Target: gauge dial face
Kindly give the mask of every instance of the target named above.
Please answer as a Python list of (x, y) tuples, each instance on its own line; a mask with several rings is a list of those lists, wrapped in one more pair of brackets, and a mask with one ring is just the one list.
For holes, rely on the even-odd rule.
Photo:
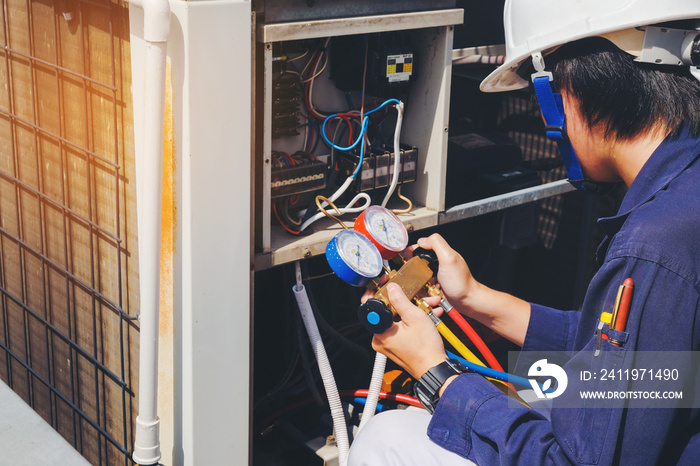
[(386, 208), (379, 206), (370, 206), (364, 211), (365, 223), (367, 230), (375, 241), (385, 248), (395, 252), (399, 252), (405, 249), (408, 243), (408, 234), (406, 228), (397, 216)]
[(342, 259), (353, 271), (363, 276), (372, 278), (378, 276), (382, 270), (382, 259), (380, 254), (375, 245), (371, 242), (363, 235), (353, 230), (344, 230), (336, 234), (337, 248)]

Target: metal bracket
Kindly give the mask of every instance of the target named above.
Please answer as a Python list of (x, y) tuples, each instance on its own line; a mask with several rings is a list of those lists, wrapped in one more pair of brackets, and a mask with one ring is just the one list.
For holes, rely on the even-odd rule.
[(673, 65), (677, 66), (688, 65), (698, 65), (698, 63), (693, 63), (692, 52), (691, 54), (693, 44), (700, 40), (700, 32), (696, 30), (691, 30), (673, 29), (651, 26), (647, 26), (645, 30), (644, 42), (640, 57), (634, 60), (639, 62), (663, 65)]

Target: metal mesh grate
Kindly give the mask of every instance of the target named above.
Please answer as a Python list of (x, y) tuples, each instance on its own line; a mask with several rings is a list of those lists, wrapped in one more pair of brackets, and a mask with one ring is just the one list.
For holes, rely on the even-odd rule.
[[(544, 136), (544, 130), (539, 107), (527, 94), (523, 96), (511, 93), (506, 96), (502, 101), (498, 124), (500, 129), (520, 145), (523, 155), (523, 160), (528, 161), (554, 158), (560, 161), (558, 148), (555, 143)], [(540, 216), (538, 226), (538, 230), (540, 238), (546, 248), (551, 250), (557, 237), (559, 222), (561, 217), (562, 201), (562, 196), (553, 196), (540, 201)], [(542, 182), (547, 183), (567, 178), (563, 165), (557, 168), (542, 172)]]
[(137, 301), (135, 247), (136, 218), (134, 196), (129, 57), (128, 8), (116, 1), (56, 0), (2, 0), (0, 67), (0, 353), (0, 377), (93, 464), (129, 464), (137, 386), (138, 329), (131, 308)]

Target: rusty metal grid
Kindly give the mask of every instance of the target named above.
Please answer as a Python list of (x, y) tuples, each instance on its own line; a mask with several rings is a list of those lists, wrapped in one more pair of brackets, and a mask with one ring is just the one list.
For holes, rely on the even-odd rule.
[(128, 8), (114, 1), (61, 0), (57, 1), (2, 0), (0, 42), (0, 336), (0, 377), (93, 464), (130, 464), (137, 374), (137, 367), (132, 367), (138, 352), (137, 323), (130, 309), (129, 271), (131, 256), (125, 219), (131, 189), (125, 164), (126, 99), (123, 43), (128, 47)]

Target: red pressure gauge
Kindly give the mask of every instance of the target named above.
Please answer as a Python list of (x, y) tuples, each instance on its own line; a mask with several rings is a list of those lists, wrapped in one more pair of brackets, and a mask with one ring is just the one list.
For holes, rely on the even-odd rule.
[(375, 205), (367, 207), (356, 220), (354, 224), (354, 229), (369, 238), (376, 246), (384, 260), (390, 260), (407, 247), (408, 243), (408, 233), (405, 227), (399, 218), (389, 210), (383, 207)]

